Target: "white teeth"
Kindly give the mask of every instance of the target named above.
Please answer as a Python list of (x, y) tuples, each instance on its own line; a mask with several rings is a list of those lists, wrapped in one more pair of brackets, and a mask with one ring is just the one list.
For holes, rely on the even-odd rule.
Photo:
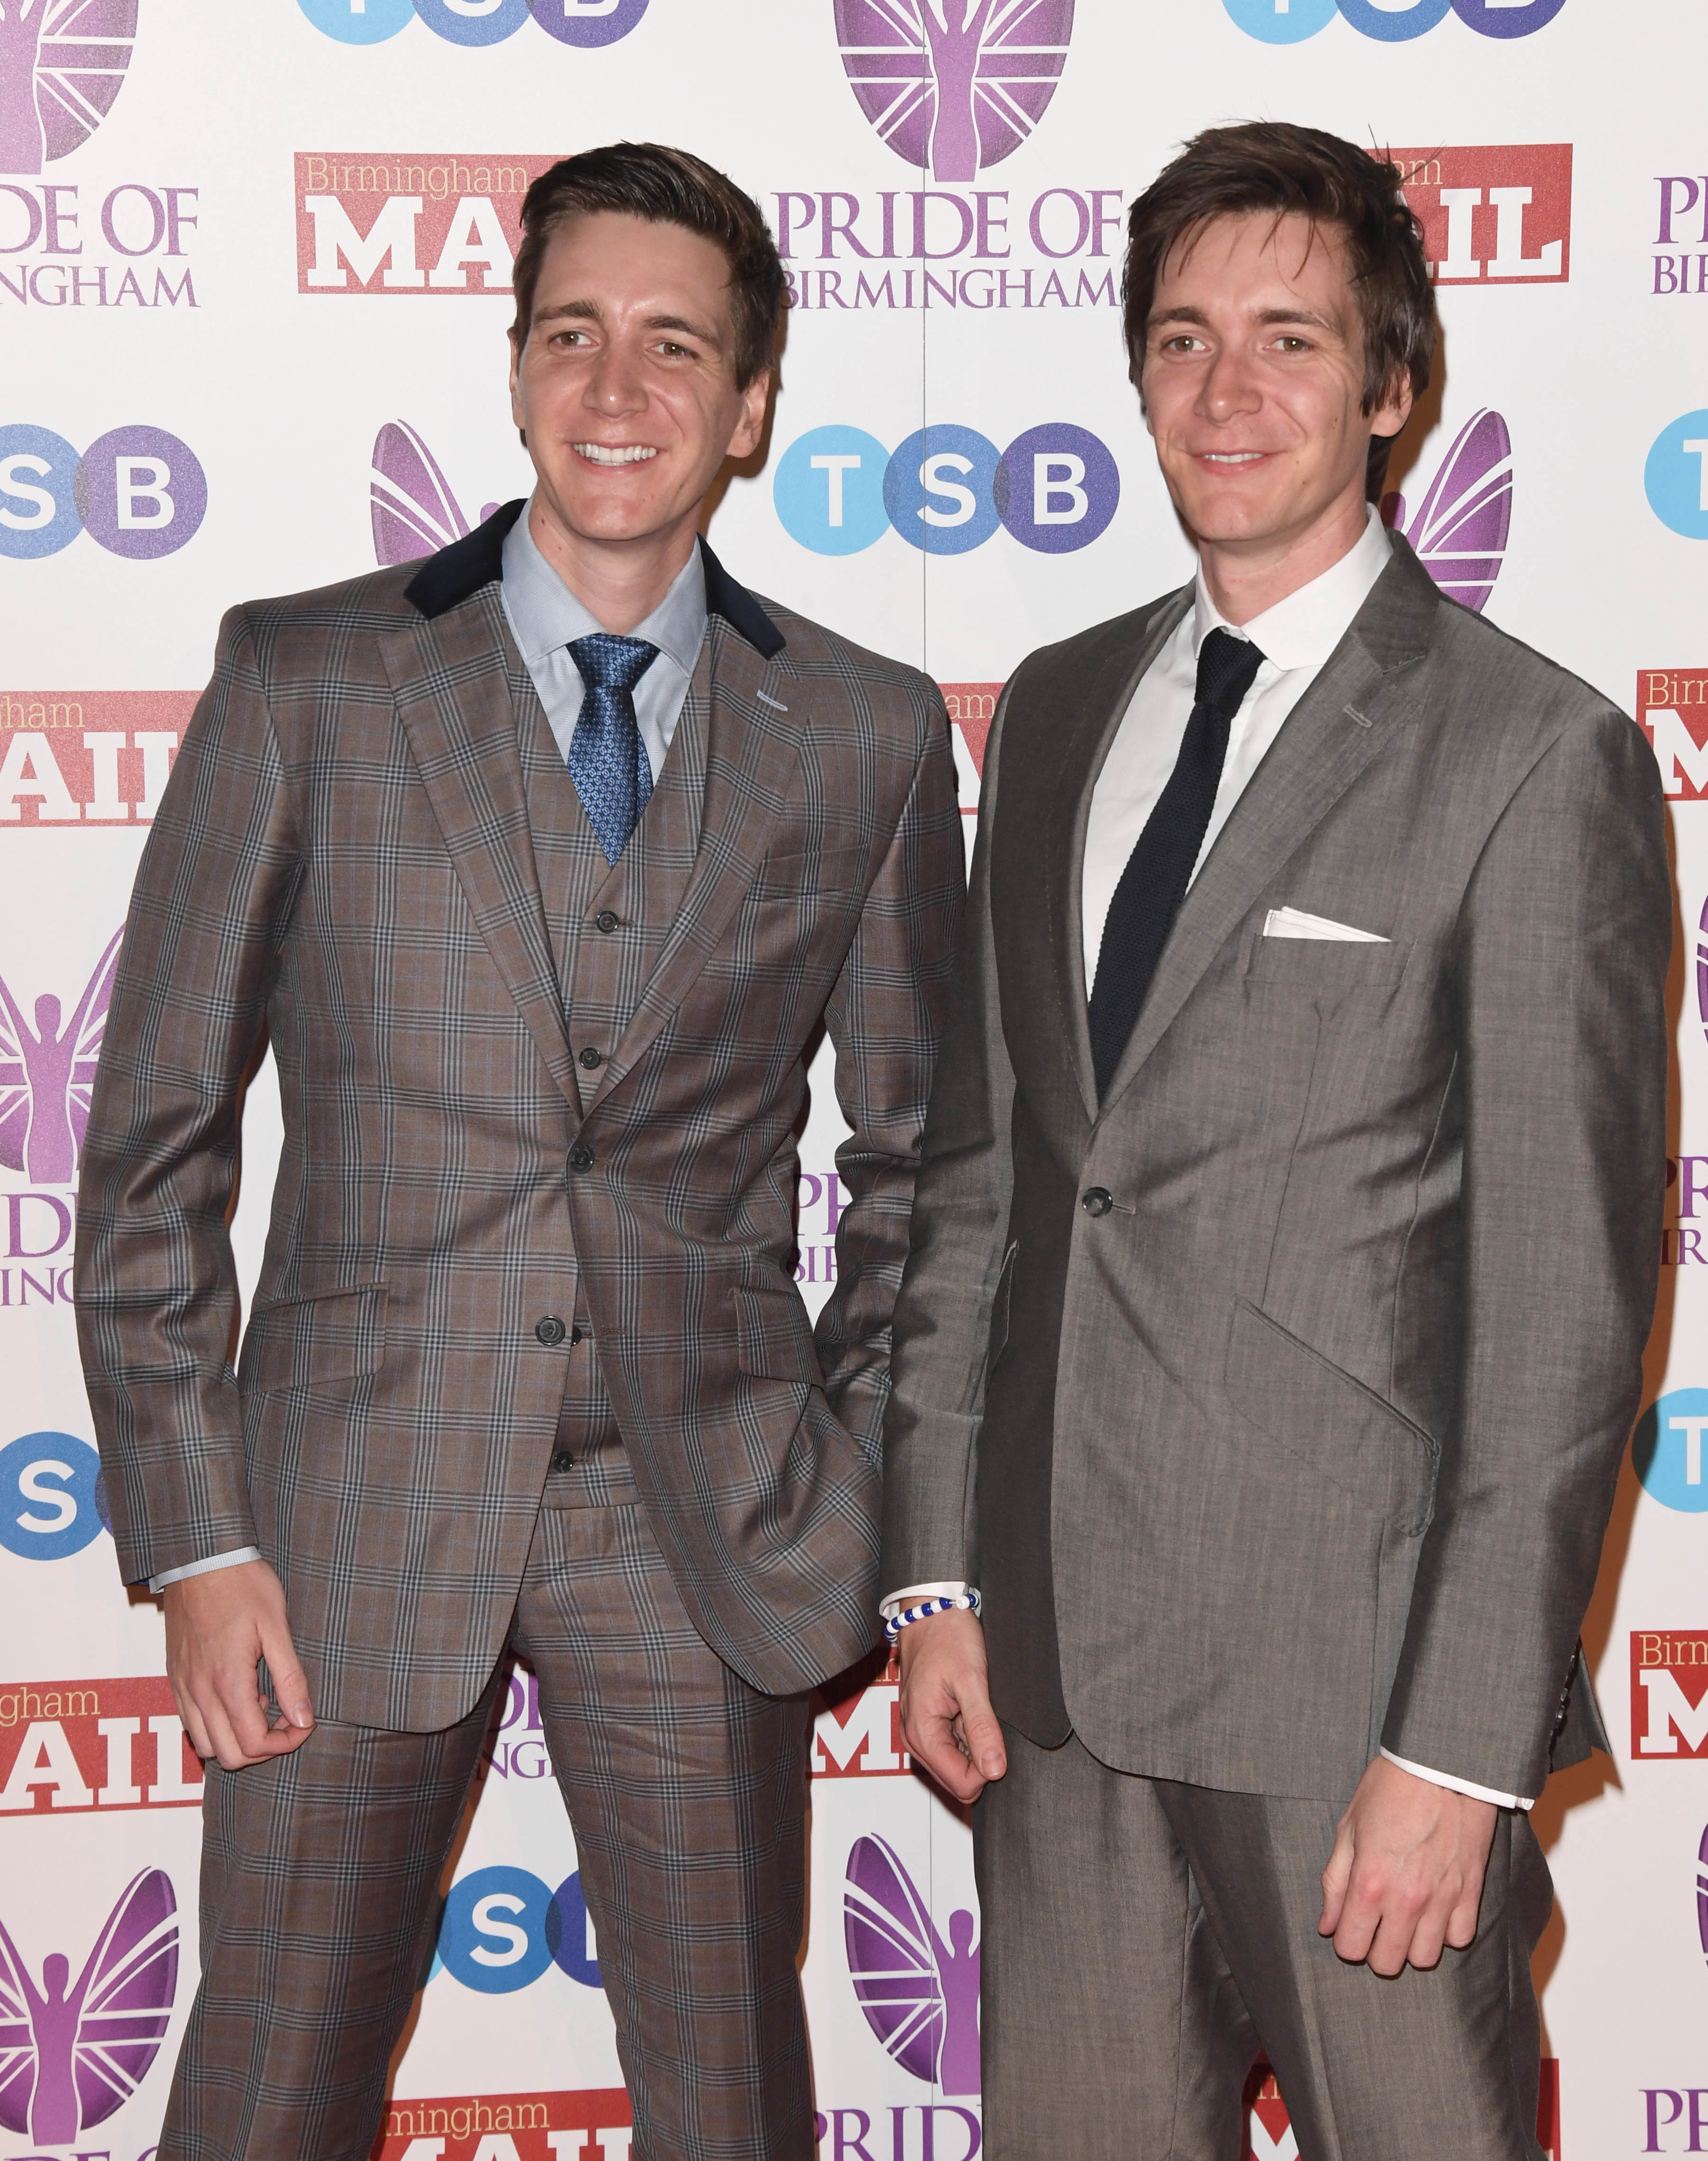
[(606, 466), (618, 466), (649, 461), (658, 455), (656, 447), (644, 445), (607, 446), (594, 443), (577, 443), (572, 446), (591, 462)]
[(1252, 461), (1264, 455), (1259, 452), (1225, 454), (1213, 453), (1202, 453), (1202, 456), (1209, 461), (1229, 464), (1237, 464)]

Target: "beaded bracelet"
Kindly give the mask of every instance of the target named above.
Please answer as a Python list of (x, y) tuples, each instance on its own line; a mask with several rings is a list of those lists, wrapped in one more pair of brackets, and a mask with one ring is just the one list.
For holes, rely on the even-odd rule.
[(884, 1633), (888, 1641), (893, 1643), (903, 1628), (919, 1621), (951, 1611), (963, 1610), (976, 1615), (982, 1606), (981, 1595), (976, 1589), (957, 1596), (934, 1597), (901, 1610), (884, 1623)]

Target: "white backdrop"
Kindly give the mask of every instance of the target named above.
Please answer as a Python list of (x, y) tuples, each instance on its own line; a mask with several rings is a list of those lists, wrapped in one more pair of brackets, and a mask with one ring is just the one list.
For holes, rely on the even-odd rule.
[[(1178, 584), (1189, 568), (1126, 380), (1115, 305), (1121, 211), (1181, 138), (1215, 119), (1272, 114), (1403, 150), (1441, 284), (1445, 353), (1393, 476), (1445, 581), (1642, 716), (1668, 777), (1679, 895), (1678, 1070), (1662, 1294), (1635, 1463), (1627, 1469), (1586, 1643), (1618, 1753), (1556, 1779), (1537, 1811), (1562, 1898), (1542, 1954), (1551, 2152), (1573, 2159), (1708, 2150), (1708, 1376), (1698, 1354), (1708, 1153), (1692, 1155), (1708, 1018), (1708, 945), (1693, 966), (1708, 872), (1708, 634), (1699, 627), (1708, 518), (1708, 143), (1698, 116), (1708, 23), (1683, 0), (29, 0), (0, 24), (0, 2157), (149, 2154), (194, 1979), (198, 1773), (172, 1719), (157, 1605), (117, 1584), (67, 1304), (76, 1149), (113, 944), (149, 815), (228, 605), (423, 552), (528, 484), (503, 395), (508, 261), (521, 187), (553, 156), (625, 134), (684, 143), (757, 195), (784, 240), (796, 296), (770, 440), (716, 508), (713, 543), (741, 579), (934, 674), (950, 692), (969, 813), (993, 693), (1026, 650)], [(565, 1821), (520, 1676), (450, 1881), (440, 1945), (396, 2072), (386, 2161), (591, 2161), (625, 2153), (627, 2112)], [(976, 1910), (966, 1831), (901, 1760), (882, 1681), (820, 1720), (805, 1975), (825, 2161), (964, 2161), (981, 2140), (971, 2054)], [(802, 1290), (817, 1306), (836, 1212), (835, 1107), (825, 1086), (803, 1144)], [(279, 1128), (265, 1073), (253, 1091), (238, 1242), (252, 1281)], [(153, 2033), (100, 2071), (96, 2021), (122, 1974), (156, 2010)], [(882, 1972), (931, 1975), (932, 2018), (896, 2028)], [(1255, 2161), (1294, 2153), (1281, 2102), (1266, 2093), (1252, 2119)]]

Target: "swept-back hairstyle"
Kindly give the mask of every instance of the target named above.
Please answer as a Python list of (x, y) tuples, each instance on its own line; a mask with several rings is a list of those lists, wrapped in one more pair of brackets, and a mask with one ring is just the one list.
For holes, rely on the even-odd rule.
[[(1362, 330), (1365, 372), (1362, 410), (1372, 413), (1392, 388), (1408, 379), (1415, 396), (1427, 386), (1440, 326), (1420, 225), (1403, 199), (1401, 171), (1391, 162), (1324, 131), (1278, 122), (1252, 122), (1204, 131), (1192, 139), (1131, 206), (1122, 285), (1123, 316), (1131, 378), (1139, 385), (1155, 289), (1164, 265), (1177, 246), (1190, 246), (1210, 220), (1226, 214), (1299, 215), (1341, 237)], [(1372, 438), (1366, 492), (1375, 500), (1385, 474), (1391, 439)]]
[(524, 199), (522, 213), (523, 236), (512, 276), (518, 310), (511, 334), (519, 348), (528, 336), (542, 260), (552, 235), (581, 215), (614, 211), (654, 222), (677, 225), (710, 239), (721, 248), (729, 263), (731, 306), (737, 337), (733, 361), (737, 387), (744, 389), (758, 372), (773, 363), (787, 289), (786, 276), (772, 235), (756, 202), (723, 174), (687, 151), (659, 144), (622, 143), (596, 148), (561, 160), (534, 181)]

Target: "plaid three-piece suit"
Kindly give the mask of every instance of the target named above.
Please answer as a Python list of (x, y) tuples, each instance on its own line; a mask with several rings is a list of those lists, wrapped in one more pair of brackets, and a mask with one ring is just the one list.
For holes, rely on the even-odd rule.
[[(859, 1657), (872, 1637), (877, 1458), (888, 1353), (944, 978), (959, 929), (962, 841), (942, 701), (927, 680), (752, 598), (705, 553), (709, 632), (654, 800), (615, 867), (593, 839), (506, 623), (497, 580), (513, 505), (426, 565), (233, 612), (143, 860), (86, 1144), (77, 1273), (80, 1326), (122, 1572), (131, 1581), (253, 1542), (279, 1571), (321, 1730), (293, 1758), (211, 1780), (206, 1954), (236, 1971), (222, 2012), (201, 2007), (200, 2101), (180, 2075), (162, 2153), (362, 2152), (416, 1968), (416, 1934), (476, 1757), (495, 1667), (513, 1638), (536, 1657), (587, 1887), (636, 2111), (638, 2155), (809, 2152), (798, 1997), (723, 2019), (719, 2002), (766, 1995), (799, 1909), (803, 1712), (778, 1704)], [(336, 1929), (282, 1914), (284, 1822), (308, 1786), (348, 1786), (365, 1747), (377, 1811), (404, 1814), (363, 1870), (372, 1920), (345, 1930), (367, 1977), (309, 1988), (292, 2014), (323, 2104), (311, 2131), (268, 2068), (240, 2070), (245, 2011), (279, 1995), (278, 1940), (333, 1945)], [(654, 1728), (737, 1732), (693, 1802), (664, 1798), (641, 1842), (731, 1847), (730, 1910), (689, 1914), (669, 1884), (636, 1877), (622, 1809), (653, 1786), (591, 1735), (601, 1691)], [(814, 1331), (793, 1282), (796, 1153), (809, 1055), (822, 1023), (832, 1038), (846, 1142), (837, 1289)], [(243, 1078), (270, 1039), (286, 1128), (261, 1284), (234, 1372), (235, 1282), (227, 1228)], [(596, 1624), (623, 1646), (595, 1679), (582, 1653)], [(693, 1945), (742, 1938), (724, 1962)]]

